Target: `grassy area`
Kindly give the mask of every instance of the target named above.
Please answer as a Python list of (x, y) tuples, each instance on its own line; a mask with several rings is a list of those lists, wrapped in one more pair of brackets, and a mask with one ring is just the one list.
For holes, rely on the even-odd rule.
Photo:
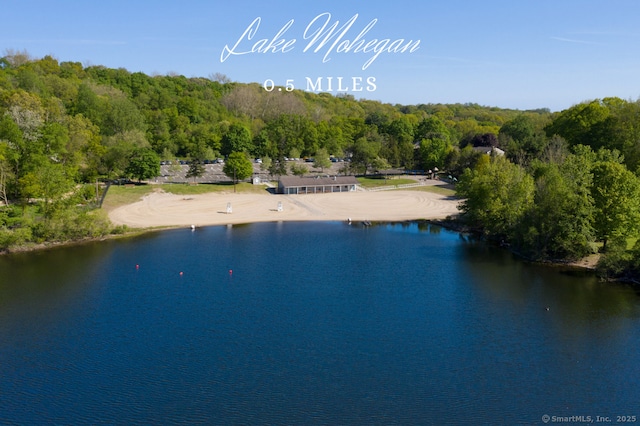
[[(234, 185), (230, 183), (219, 183), (215, 184), (199, 184), (195, 185), (183, 184), (168, 184), (157, 186), (166, 192), (178, 195), (193, 195), (216, 192), (217, 193), (223, 193), (234, 192)], [(255, 185), (245, 182), (241, 182), (236, 185), (235, 192), (246, 193), (264, 193), (267, 187), (264, 185)]]
[(147, 185), (126, 186), (112, 185), (109, 190), (102, 206), (107, 211), (114, 209), (120, 206), (133, 203), (141, 199), (145, 195), (152, 192), (155, 186)]
[[(361, 186), (366, 189), (379, 187), (412, 184), (417, 183), (417, 180), (409, 178), (398, 178), (386, 179), (378, 177), (373, 178), (365, 177), (359, 177), (357, 179)], [(411, 190), (418, 191), (430, 192), (449, 197), (457, 194), (451, 185), (444, 186), (440, 185), (426, 185), (424, 186), (412, 187)]]
[(385, 186), (391, 186), (417, 183), (416, 179), (404, 178), (392, 178), (386, 179), (377, 177), (373, 178), (365, 177), (358, 177), (357, 179), (360, 184), (363, 188), (369, 188)]
[[(626, 239), (626, 250), (629, 251), (633, 250), (634, 247), (639, 238), (636, 237), (630, 237)], [(603, 246), (603, 242), (595, 242), (591, 244), (593, 249), (597, 252), (601, 250)]]
[[(103, 209), (108, 211), (123, 205), (130, 204), (138, 201), (146, 195), (156, 190), (161, 190), (165, 192), (180, 195), (195, 195), (215, 192), (222, 193), (234, 192), (234, 186), (230, 183), (222, 183), (220, 184), (200, 184), (196, 185), (182, 184), (146, 185), (126, 186), (112, 185), (109, 190), (103, 204)], [(254, 185), (250, 183), (243, 182), (236, 185), (235, 192), (246, 193), (265, 193), (266, 189), (266, 185)]]

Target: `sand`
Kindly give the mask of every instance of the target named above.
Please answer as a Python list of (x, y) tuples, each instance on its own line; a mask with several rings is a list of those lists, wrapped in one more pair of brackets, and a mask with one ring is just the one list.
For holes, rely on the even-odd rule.
[[(364, 191), (341, 193), (298, 195), (255, 194), (239, 193), (215, 193), (187, 196), (170, 194), (160, 190), (147, 195), (138, 202), (117, 208), (108, 214), (112, 222), (135, 228), (162, 227), (181, 227), (235, 224), (261, 222), (290, 221), (345, 221), (349, 218), (353, 221), (400, 221), (444, 218), (458, 213), (457, 205), (460, 201), (434, 193), (408, 190), (371, 192)], [(230, 204), (232, 213), (226, 212)], [(280, 202), (282, 209), (278, 209)]]

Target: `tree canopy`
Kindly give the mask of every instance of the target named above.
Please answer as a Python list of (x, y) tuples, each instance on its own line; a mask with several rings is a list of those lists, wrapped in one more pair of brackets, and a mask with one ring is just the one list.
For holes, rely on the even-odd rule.
[(140, 148), (135, 150), (130, 157), (126, 170), (127, 175), (140, 181), (153, 178), (158, 176), (160, 171), (160, 160), (158, 155), (154, 151), (149, 148)]
[[(8, 52), (0, 61), (0, 199), (6, 205), (0, 209), (0, 249), (20, 241), (38, 242), (110, 232), (108, 223), (85, 207), (96, 198), (95, 182), (127, 177), (143, 180), (157, 176), (161, 160), (190, 160), (189, 177), (199, 176), (203, 161), (226, 156), (225, 174), (244, 180), (252, 175), (250, 156), (270, 159), (263, 164), (274, 176), (288, 174), (287, 158), (315, 157), (316, 167), (322, 169), (331, 156), (347, 159), (343, 172), (366, 175), (391, 167), (425, 171), (437, 167), (458, 180), (464, 218), (484, 234), (507, 242), (532, 258), (578, 258), (601, 245), (605, 253), (619, 249), (622, 240), (639, 237), (640, 102), (612, 97), (585, 101), (558, 113), (543, 109), (523, 111), (471, 104), (442, 104), (394, 105), (347, 96), (304, 92), (266, 92), (260, 85), (235, 83), (223, 76), (189, 78), (179, 75), (155, 75), (71, 62), (60, 62), (50, 55), (37, 59), (24, 52)], [(638, 249), (629, 253), (623, 270), (639, 270)], [(506, 155), (491, 157), (477, 151), (478, 146), (500, 148)], [(28, 206), (37, 206), (37, 213), (27, 214)]]
[(241, 180), (251, 177), (253, 173), (253, 167), (251, 162), (244, 152), (232, 152), (225, 163), (223, 168), (223, 172), (236, 183)]

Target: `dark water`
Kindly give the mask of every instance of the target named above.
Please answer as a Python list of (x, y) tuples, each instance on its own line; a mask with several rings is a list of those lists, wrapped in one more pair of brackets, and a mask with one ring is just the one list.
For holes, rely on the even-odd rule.
[(640, 298), (631, 288), (600, 283), (590, 276), (524, 264), (497, 249), (466, 241), (455, 233), (416, 224), (363, 228), (337, 223), (281, 223), (168, 231), (135, 238), (0, 258), (0, 423), (5, 424), (477, 424), (542, 424), (542, 416), (605, 416), (640, 415)]

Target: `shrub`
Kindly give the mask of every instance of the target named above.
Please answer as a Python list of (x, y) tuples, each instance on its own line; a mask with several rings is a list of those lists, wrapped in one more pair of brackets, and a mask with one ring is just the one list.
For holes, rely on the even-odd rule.
[(19, 246), (31, 241), (32, 236), (30, 228), (24, 228), (10, 229), (2, 228), (0, 231), (0, 250), (5, 250), (10, 249), (13, 247)]

